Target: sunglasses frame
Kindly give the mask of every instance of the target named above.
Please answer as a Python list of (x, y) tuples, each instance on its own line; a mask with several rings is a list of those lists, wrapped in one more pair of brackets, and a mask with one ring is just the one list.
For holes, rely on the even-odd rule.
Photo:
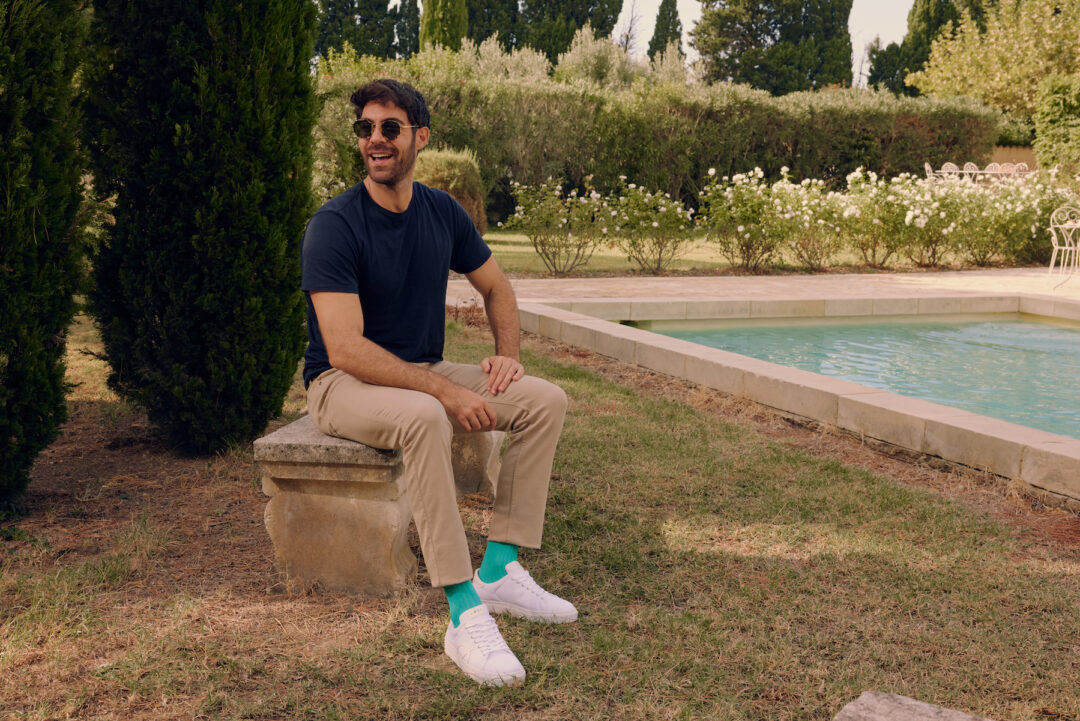
[[(377, 127), (385, 140), (392, 141), (399, 137), (402, 130), (406, 128), (418, 128), (418, 125), (407, 125), (395, 118), (388, 118), (382, 121), (377, 122), (364, 118), (355, 120), (352, 126), (354, 132), (360, 139), (370, 139), (373, 135)], [(367, 123), (370, 127), (369, 131), (366, 135), (362, 133), (362, 124)], [(397, 126), (397, 131), (387, 132), (387, 123), (391, 123), (391, 127)]]

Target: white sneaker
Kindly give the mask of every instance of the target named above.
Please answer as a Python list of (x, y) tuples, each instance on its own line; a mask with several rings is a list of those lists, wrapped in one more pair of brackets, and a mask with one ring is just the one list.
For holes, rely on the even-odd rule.
[(569, 602), (544, 590), (533, 580), (531, 576), (516, 560), (506, 565), (507, 575), (494, 583), (486, 583), (480, 580), (478, 570), (474, 575), (473, 584), (479, 596), (492, 613), (506, 613), (531, 620), (552, 623), (566, 623), (576, 621), (578, 614), (576, 608)]
[(517, 685), (524, 681), (526, 674), (524, 668), (505, 642), (495, 622), (483, 604), (469, 609), (461, 614), (459, 625), (455, 628), (452, 621), (448, 625), (444, 641), (444, 651), (469, 677), (481, 684), (490, 686)]

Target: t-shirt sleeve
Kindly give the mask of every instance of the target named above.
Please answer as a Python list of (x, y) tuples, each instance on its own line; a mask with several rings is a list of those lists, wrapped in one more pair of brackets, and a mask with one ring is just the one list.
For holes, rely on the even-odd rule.
[(452, 208), (453, 228), (455, 240), (450, 266), (454, 272), (465, 274), (469, 273), (477, 269), (491, 257), (492, 253), (480, 235), (468, 214), (460, 204), (451, 197), (446, 196)]
[(307, 226), (302, 245), (302, 290), (310, 292), (336, 292), (359, 293), (359, 285), (356, 273), (359, 263), (359, 249), (351, 229), (345, 219), (335, 212), (319, 212), (314, 215)]

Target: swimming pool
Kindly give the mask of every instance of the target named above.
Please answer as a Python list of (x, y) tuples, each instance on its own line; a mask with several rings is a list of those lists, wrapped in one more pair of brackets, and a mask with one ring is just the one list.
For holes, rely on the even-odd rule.
[(912, 397), (923, 399), (1066, 436), (1080, 439), (1080, 324), (1017, 313), (943, 317), (899, 316), (888, 319), (844, 318), (650, 322), (637, 324), (645, 329), (671, 337)]

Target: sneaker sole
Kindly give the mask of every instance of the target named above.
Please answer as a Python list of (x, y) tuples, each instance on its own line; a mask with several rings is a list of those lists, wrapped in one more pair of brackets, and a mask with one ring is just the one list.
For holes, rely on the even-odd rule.
[(489, 612), (494, 614), (502, 613), (536, 622), (553, 623), (570, 623), (576, 621), (578, 617), (576, 610), (571, 614), (546, 613), (524, 608), (516, 605), (503, 602), (484, 599), (484, 605), (488, 607)]

